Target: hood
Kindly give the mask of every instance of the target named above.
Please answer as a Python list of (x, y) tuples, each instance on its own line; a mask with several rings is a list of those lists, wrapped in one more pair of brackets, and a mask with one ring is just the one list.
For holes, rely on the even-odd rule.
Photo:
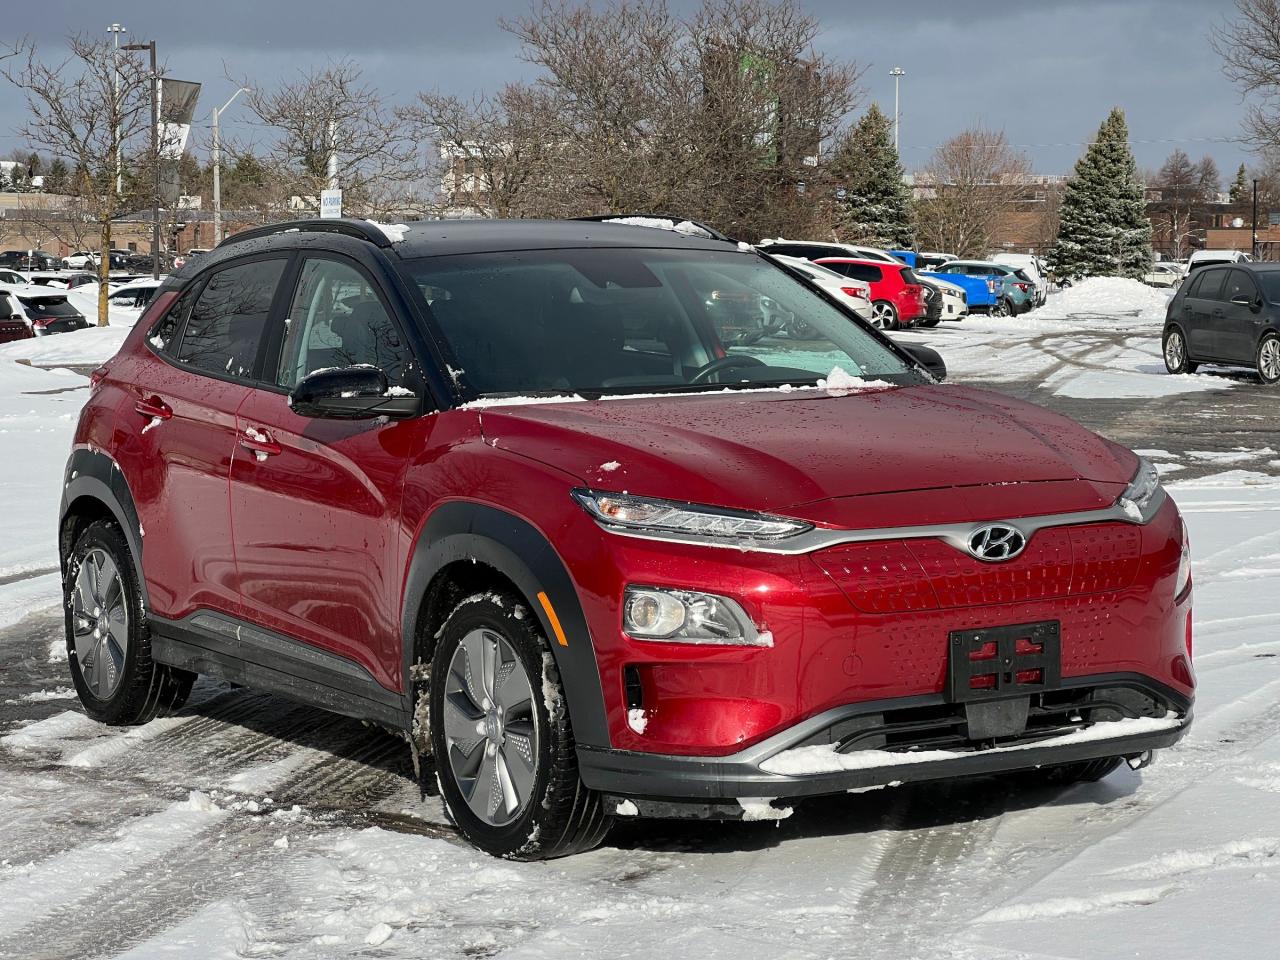
[(1057, 414), (996, 394), (954, 386), (915, 386), (836, 396), (810, 389), (787, 392), (735, 392), (488, 407), (480, 410), (484, 438), (497, 446), (566, 471), (587, 487), (748, 510), (787, 512), (819, 518), (804, 506), (835, 499), (915, 491), (1043, 483), (1043, 490), (1075, 490), (1060, 506), (1049, 502), (1029, 512), (1083, 509), (1113, 500), (1136, 470), (1137, 457)]

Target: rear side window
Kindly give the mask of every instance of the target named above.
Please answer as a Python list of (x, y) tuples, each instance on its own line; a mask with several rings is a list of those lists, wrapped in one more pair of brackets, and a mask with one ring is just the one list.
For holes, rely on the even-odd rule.
[(210, 277), (193, 305), (179, 345), (177, 359), (199, 370), (240, 378), (252, 376), (271, 304), (286, 263), (286, 259), (278, 258), (246, 263), (219, 271)]
[(177, 336), (183, 320), (190, 309), (199, 288), (197, 284), (184, 290), (181, 294), (149, 332), (147, 341), (156, 351), (172, 356), (177, 352)]
[(1205, 270), (1197, 279), (1198, 281), (1191, 295), (1201, 299), (1214, 300), (1221, 299), (1222, 289), (1226, 271), (1219, 269)]
[(901, 277), (904, 282), (910, 284), (917, 284), (920, 282), (913, 270), (909, 267), (904, 267), (900, 272)]

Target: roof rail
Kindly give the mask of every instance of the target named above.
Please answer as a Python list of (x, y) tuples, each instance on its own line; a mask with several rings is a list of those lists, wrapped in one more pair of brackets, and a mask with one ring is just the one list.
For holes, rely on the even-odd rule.
[(222, 248), (238, 243), (288, 232), (320, 232), (335, 233), (366, 241), (383, 248), (391, 247), (391, 241), (377, 225), (367, 220), (348, 218), (330, 218), (326, 219), (305, 219), (272, 223), (238, 232), (225, 238), (217, 247)]
[(732, 238), (704, 223), (681, 215), (641, 212), (643, 213), (616, 213), (575, 217), (569, 219), (588, 222), (607, 222), (622, 219), (639, 218), (668, 220), (674, 223), (687, 222), (704, 231), (713, 239), (726, 242), (736, 242)]

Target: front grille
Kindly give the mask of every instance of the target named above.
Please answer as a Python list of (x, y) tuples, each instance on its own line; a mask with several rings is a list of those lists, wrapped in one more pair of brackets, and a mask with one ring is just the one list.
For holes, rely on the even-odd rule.
[(1035, 533), (1022, 555), (1003, 563), (986, 563), (940, 539), (892, 540), (838, 546), (815, 554), (813, 560), (837, 584), (853, 606), (866, 613), (901, 613), (1046, 600), (1118, 591), (1130, 585), (1136, 576), (1141, 553), (1141, 533), (1133, 524), (1103, 523), (1083, 526), (1048, 528)]

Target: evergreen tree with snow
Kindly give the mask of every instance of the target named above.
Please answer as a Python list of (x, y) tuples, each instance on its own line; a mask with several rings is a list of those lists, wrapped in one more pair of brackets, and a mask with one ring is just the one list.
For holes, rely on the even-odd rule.
[(1102, 124), (1095, 139), (1077, 163), (1064, 191), (1057, 241), (1049, 256), (1049, 267), (1059, 277), (1119, 276), (1139, 278), (1149, 269), (1152, 258), (1150, 221), (1146, 214), (1145, 194), (1128, 141), (1128, 131), (1123, 111), (1116, 107)]
[(904, 171), (892, 140), (892, 121), (873, 103), (866, 113), (841, 141), (833, 156), (831, 168), (837, 187), (844, 190), (842, 199), (837, 200), (837, 227), (841, 240), (894, 249), (909, 249), (914, 243), (915, 228), (911, 192), (904, 180)]
[(1246, 166), (1242, 163), (1239, 168), (1235, 177), (1229, 189), (1229, 199), (1231, 203), (1241, 203), (1247, 198), (1249, 188), (1247, 182)]

